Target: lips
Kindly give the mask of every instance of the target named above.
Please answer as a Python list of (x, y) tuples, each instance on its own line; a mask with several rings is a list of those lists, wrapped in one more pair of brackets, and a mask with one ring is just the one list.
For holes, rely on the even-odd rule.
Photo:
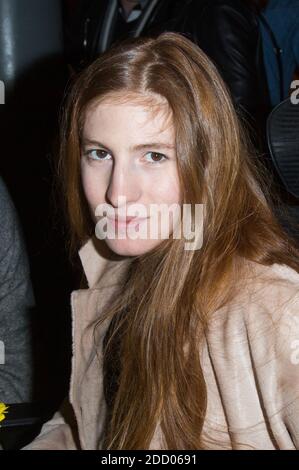
[(128, 217), (124, 217), (118, 216), (117, 217), (113, 218), (115, 217), (106, 217), (108, 218), (114, 222), (123, 223), (128, 223), (132, 220), (137, 218), (132, 216)]
[(108, 219), (114, 224), (120, 226), (126, 226), (132, 222), (132, 221), (135, 223), (139, 223), (147, 219), (147, 217), (140, 218), (131, 216), (125, 217), (121, 217), (119, 216), (115, 218), (109, 217), (107, 216)]

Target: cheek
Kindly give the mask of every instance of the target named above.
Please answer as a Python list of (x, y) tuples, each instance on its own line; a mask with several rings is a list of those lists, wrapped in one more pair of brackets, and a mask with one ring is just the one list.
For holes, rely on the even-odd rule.
[(173, 203), (180, 203), (181, 198), (180, 197), (180, 188), (178, 176), (175, 174), (170, 174), (167, 176), (165, 175), (160, 179), (159, 184), (155, 185), (152, 190), (153, 194), (155, 200), (159, 200), (162, 202), (170, 204)]
[(173, 181), (172, 184), (170, 184), (168, 191), (169, 202), (172, 203), (181, 203), (180, 190), (178, 183), (179, 182)]

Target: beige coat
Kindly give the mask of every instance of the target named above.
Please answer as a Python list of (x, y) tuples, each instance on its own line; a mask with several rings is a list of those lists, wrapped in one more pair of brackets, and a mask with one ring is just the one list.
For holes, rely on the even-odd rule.
[[(239, 449), (249, 445), (256, 449), (299, 449), (299, 274), (288, 266), (275, 264), (267, 267), (251, 262), (251, 272), (258, 276), (249, 278), (232, 305), (219, 309), (201, 350), (201, 361), (207, 386), (208, 400), (204, 430), (228, 448)], [(90, 288), (73, 291), (71, 298), (73, 321), (73, 356), (69, 400), (71, 405), (64, 406), (43, 426), (40, 435), (25, 449), (101, 449), (103, 440), (103, 426), (106, 413), (106, 405), (103, 392), (101, 352), (96, 353), (93, 338), (94, 323), (116, 291), (119, 273), (128, 266), (127, 261), (109, 261), (96, 250), (94, 239), (90, 239), (81, 249), (79, 253)], [(160, 442), (160, 427), (159, 422), (149, 449), (163, 449)], [(102, 340), (109, 325), (106, 320), (97, 337), (97, 342)]]

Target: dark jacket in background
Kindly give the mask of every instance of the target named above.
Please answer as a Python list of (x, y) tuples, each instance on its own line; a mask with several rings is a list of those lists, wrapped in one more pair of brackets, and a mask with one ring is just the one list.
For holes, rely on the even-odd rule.
[[(164, 31), (172, 31), (184, 33), (204, 51), (216, 65), (230, 90), (237, 109), (253, 124), (257, 131), (263, 134), (267, 115), (269, 111), (269, 96), (263, 62), (261, 42), (258, 20), (258, 16), (251, 2), (243, 0), (159, 0), (139, 36), (153, 36)], [(141, 19), (126, 23), (117, 8), (113, 18), (111, 30), (107, 42), (103, 36), (104, 26), (115, 0), (90, 0), (88, 3), (84, 2), (72, 24), (68, 27), (66, 32), (68, 60), (77, 71), (94, 60), (98, 55), (117, 41), (127, 37), (136, 35)]]
[(22, 232), (17, 213), (4, 183), (0, 177), (0, 339), (1, 343), (0, 366), (0, 401), (7, 403), (31, 402), (33, 395), (33, 368), (32, 345), (32, 330), (31, 326), (34, 304), (34, 300), (30, 276), (29, 265)]

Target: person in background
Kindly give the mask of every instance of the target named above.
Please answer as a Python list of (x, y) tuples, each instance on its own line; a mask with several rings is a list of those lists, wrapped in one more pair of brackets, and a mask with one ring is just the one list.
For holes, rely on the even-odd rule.
[(290, 95), (290, 87), (293, 80), (298, 78), (299, 60), (299, 0), (269, 0), (264, 2), (260, 22), (263, 41), (264, 60), (269, 88), (271, 101), (271, 106), (274, 107)]
[(33, 397), (33, 364), (32, 341), (32, 316), (35, 302), (31, 283), (29, 265), (22, 231), (16, 211), (5, 184), (0, 177), (0, 336), (1, 346), (0, 369), (0, 401), (9, 404), (31, 402)]
[(91, 0), (87, 2), (78, 2), (77, 14), (66, 25), (66, 54), (69, 62), (75, 70), (80, 70), (90, 63), (102, 52), (108, 49), (114, 42), (123, 40), (127, 37), (149, 36), (156, 35), (164, 31), (176, 31), (185, 34), (203, 50), (216, 65), (230, 91), (237, 110), (249, 127), (249, 131), (257, 146), (264, 151), (265, 127), (266, 119), (270, 109), (270, 103), (262, 54), (262, 47), (258, 19), (258, 11), (256, 5), (250, 0), (107, 0)]

